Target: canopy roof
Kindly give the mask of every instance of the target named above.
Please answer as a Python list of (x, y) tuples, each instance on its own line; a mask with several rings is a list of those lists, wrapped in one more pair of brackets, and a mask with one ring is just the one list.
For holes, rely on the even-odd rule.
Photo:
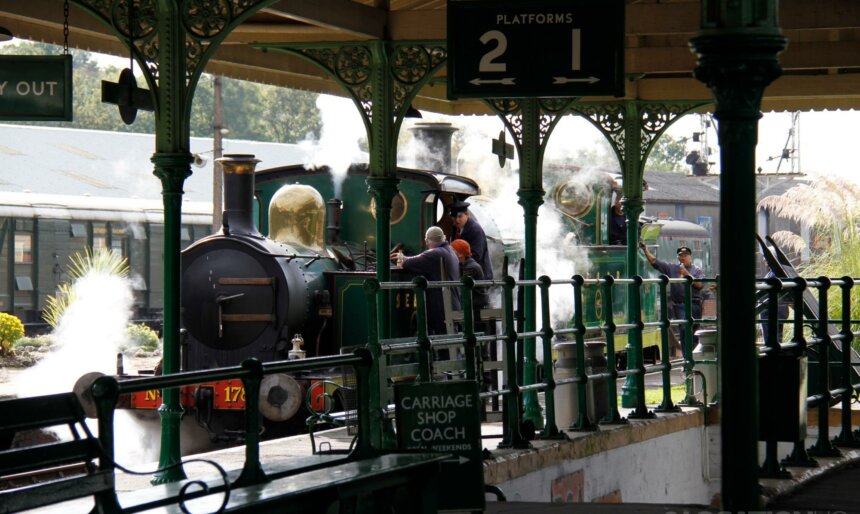
[[(265, 53), (251, 46), (256, 43), (339, 42), (381, 39), (445, 41), (446, 37), (446, 0), (281, 0), (251, 16), (228, 37), (208, 67), (207, 72), (299, 89), (342, 95), (340, 88), (318, 68), (298, 58), (278, 52)], [(840, 0), (782, 0), (779, 5), (781, 26), (790, 43), (780, 59), (786, 73), (766, 89), (763, 110), (851, 109), (860, 107), (860, 2)], [(686, 100), (711, 99), (710, 92), (691, 75), (697, 61), (687, 45), (699, 28), (699, 1), (695, 0), (626, 0), (625, 73), (630, 77), (625, 98), (648, 100)], [(5, 1), (0, 9), (0, 25), (11, 30), (16, 37), (63, 44), (63, 3), (59, 0)], [(122, 56), (127, 54), (122, 45), (103, 25), (76, 7), (71, 7), (69, 46)], [(414, 104), (417, 108), (448, 114), (487, 113), (482, 103), (474, 100), (448, 101), (444, 79), (423, 88)]]

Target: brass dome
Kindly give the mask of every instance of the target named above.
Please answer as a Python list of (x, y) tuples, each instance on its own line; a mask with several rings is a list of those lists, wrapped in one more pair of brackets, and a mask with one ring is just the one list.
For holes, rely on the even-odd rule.
[(269, 208), (269, 237), (276, 241), (297, 244), (322, 253), (324, 246), (325, 208), (323, 199), (319, 192), (313, 187), (297, 184), (292, 184), (281, 187), (272, 198)]

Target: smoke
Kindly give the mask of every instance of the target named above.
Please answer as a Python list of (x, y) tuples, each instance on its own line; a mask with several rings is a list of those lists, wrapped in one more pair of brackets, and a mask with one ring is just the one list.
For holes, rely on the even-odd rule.
[(367, 162), (367, 153), (361, 150), (360, 144), (366, 137), (365, 127), (352, 100), (328, 95), (318, 95), (317, 104), (322, 120), (322, 129), (319, 141), (307, 140), (298, 144), (306, 152), (305, 168), (329, 166), (332, 176), (335, 198), (341, 198), (342, 185), (347, 176), (349, 166), (354, 163)]
[[(131, 315), (133, 303), (132, 285), (130, 280), (101, 270), (92, 270), (73, 283), (74, 300), (65, 310), (53, 334), (54, 350), (35, 366), (21, 373), (14, 383), (18, 397), (28, 397), (72, 391), (76, 381), (84, 374), (95, 371), (110, 375), (116, 374), (116, 354), (128, 343), (127, 326)], [(116, 450), (117, 460), (123, 463), (135, 463), (155, 460), (153, 448), (157, 449), (157, 426), (149, 430), (139, 424), (126, 411), (118, 410), (115, 419), (115, 432), (123, 437), (116, 437)], [(98, 432), (94, 420), (87, 420), (93, 432)]]

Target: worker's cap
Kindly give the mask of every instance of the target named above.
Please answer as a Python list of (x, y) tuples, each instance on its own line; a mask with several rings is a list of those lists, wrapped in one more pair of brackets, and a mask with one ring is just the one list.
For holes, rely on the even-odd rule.
[(685, 246), (682, 246), (677, 249), (677, 255), (681, 255), (686, 254), (691, 255), (692, 253), (691, 249), (690, 248)]
[(440, 227), (436, 226), (432, 226), (425, 232), (425, 238), (428, 242), (432, 242), (436, 243), (440, 242), (445, 241), (446, 237), (443, 231)]
[(466, 241), (462, 239), (457, 239), (451, 242), (451, 247), (460, 255), (466, 258), (471, 257), (471, 251), (470, 244)]
[(470, 203), (463, 201), (456, 201), (449, 206), (450, 216), (456, 216), (460, 213), (467, 212)]

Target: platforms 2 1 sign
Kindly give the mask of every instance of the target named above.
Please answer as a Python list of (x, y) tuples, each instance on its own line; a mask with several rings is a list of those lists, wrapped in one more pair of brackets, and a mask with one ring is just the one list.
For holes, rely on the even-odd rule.
[(396, 416), (398, 445), (400, 449), (423, 450), (451, 454), (453, 458), (443, 461), (439, 486), (438, 506), (440, 510), (452, 510), (481, 511), (485, 508), (482, 451), (479, 412), (482, 407), (479, 398), (477, 381), (446, 381), (432, 383), (399, 385), (395, 387)]
[(472, 97), (479, 98), (619, 96), (624, 95), (624, 0), (543, 0), (531, 2), (513, 1), (449, 0), (447, 7), (448, 79), (448, 98)]
[(0, 120), (9, 121), (72, 121), (72, 55), (42, 56), (4, 55), (0, 57)]

